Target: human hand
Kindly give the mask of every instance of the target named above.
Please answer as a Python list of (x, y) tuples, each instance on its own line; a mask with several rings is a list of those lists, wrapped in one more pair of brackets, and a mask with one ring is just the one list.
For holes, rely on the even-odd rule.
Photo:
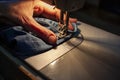
[[(1, 10), (3, 14), (3, 16), (7, 17), (8, 19), (13, 21), (15, 23), (19, 24), (23, 26), (28, 30), (29, 30), (34, 33), (46, 42), (50, 44), (54, 44), (56, 43), (57, 39), (56, 35), (54, 33), (43, 26), (37, 23), (33, 18), (33, 16), (36, 16), (41, 15), (47, 18), (52, 19), (58, 21), (56, 20), (60, 20), (59, 19), (60, 10), (56, 8), (54, 10), (53, 8), (55, 7), (38, 0), (21, 0), (21, 1), (6, 3), (8, 4), (4, 3), (6, 4), (2, 6), (6, 7), (5, 8)], [(75, 22), (78, 20), (74, 19), (70, 19), (69, 26), (69, 29), (72, 30), (73, 30), (73, 28), (71, 24), (70, 24), (71, 22)]]

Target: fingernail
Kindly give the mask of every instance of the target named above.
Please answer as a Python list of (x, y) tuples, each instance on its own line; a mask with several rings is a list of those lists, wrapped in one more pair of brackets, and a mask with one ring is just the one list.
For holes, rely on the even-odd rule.
[(54, 35), (50, 35), (48, 40), (49, 42), (48, 43), (52, 44), (56, 44), (57, 39)]

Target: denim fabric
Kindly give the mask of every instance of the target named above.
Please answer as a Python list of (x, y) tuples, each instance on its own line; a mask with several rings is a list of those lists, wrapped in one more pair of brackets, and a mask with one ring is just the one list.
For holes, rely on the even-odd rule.
[[(15, 55), (22, 56), (30, 56), (44, 52), (49, 50), (55, 46), (53, 46), (51, 45), (46, 43), (41, 39), (35, 36), (32, 32), (28, 32), (25, 30), (24, 29), (22, 26), (14, 26), (12, 27), (11, 27), (7, 29), (3, 30), (0, 32), (0, 36), (11, 49), (11, 50), (15, 52)], [(47, 28), (51, 30), (57, 35), (58, 33), (58, 23), (54, 21), (44, 18), (35, 18), (36, 21)], [(74, 31), (70, 31), (69, 29), (68, 33), (69, 33), (65, 38), (59, 39), (57, 41), (57, 45), (58, 45), (69, 39), (75, 35), (75, 34), (79, 34), (79, 29), (78, 31), (77, 26), (80, 24), (78, 23), (74, 23), (72, 24), (74, 27)]]

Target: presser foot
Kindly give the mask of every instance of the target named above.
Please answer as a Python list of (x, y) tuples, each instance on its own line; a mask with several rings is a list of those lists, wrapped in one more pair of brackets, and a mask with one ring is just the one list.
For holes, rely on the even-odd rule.
[(67, 25), (63, 25), (59, 24), (60, 27), (58, 31), (59, 32), (58, 36), (59, 40), (61, 38), (63, 38), (67, 36), (67, 32), (68, 30), (66, 26)]

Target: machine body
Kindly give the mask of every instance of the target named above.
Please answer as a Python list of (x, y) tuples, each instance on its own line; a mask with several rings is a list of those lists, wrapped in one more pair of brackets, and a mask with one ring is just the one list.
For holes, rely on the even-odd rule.
[(62, 38), (66, 36), (67, 34), (68, 29), (69, 17), (69, 13), (73, 11), (75, 11), (83, 7), (85, 0), (44, 0), (42, 1), (46, 2), (50, 4), (53, 4), (54, 3), (56, 8), (58, 8), (62, 11), (60, 11), (60, 15), (59, 26), (60, 26), (59, 31), (58, 38)]
[(62, 38), (66, 36), (67, 34), (68, 29), (69, 17), (69, 13), (72, 11), (78, 10), (78, 9), (82, 8), (83, 4), (84, 4), (85, 0), (54, 0), (55, 4), (55, 6), (61, 10), (60, 12), (60, 16), (59, 25), (60, 26), (58, 38)]

